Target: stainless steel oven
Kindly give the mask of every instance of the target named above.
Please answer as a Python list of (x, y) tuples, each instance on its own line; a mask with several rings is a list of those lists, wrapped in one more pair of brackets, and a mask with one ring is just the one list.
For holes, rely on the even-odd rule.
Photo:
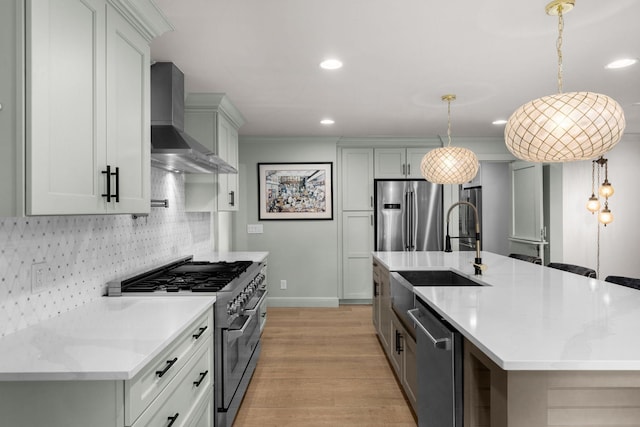
[(260, 263), (248, 261), (222, 262), (194, 262), (189, 256), (156, 269), (133, 276), (108, 283), (109, 296), (132, 295), (183, 295), (216, 295), (216, 302), (214, 308), (214, 361), (216, 374), (214, 396), (216, 427), (231, 427), (256, 366), (260, 353), (261, 320), (266, 318), (261, 317), (260, 311), (265, 308), (267, 294), (265, 281), (266, 273), (265, 266)]

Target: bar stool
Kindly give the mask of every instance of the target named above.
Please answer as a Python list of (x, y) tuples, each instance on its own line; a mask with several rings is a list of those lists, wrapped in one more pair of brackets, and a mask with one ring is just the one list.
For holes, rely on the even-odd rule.
[(608, 282), (628, 287), (636, 289), (640, 289), (640, 279), (620, 276), (614, 276), (610, 275), (605, 278), (605, 281)]
[(595, 270), (588, 268), (576, 265), (561, 263), (550, 263), (546, 266), (548, 267), (570, 272), (573, 273), (591, 278), (596, 278), (596, 274)]
[(542, 265), (542, 262), (541, 258), (535, 256), (520, 254), (514, 253), (507, 255), (512, 258), (521, 260), (539, 265)]

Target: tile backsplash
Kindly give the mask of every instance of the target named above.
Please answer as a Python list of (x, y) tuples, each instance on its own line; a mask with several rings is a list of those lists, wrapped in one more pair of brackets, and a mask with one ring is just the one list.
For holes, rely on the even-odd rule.
[[(106, 293), (106, 283), (113, 279), (157, 266), (181, 256), (207, 252), (211, 249), (210, 213), (185, 213), (184, 208), (184, 175), (175, 174), (152, 168), (151, 179), (151, 199), (169, 199), (169, 208), (152, 208), (149, 216), (135, 219), (130, 215), (60, 216), (14, 218), (0, 218), (0, 337), (59, 314), (101, 297)], [(42, 285), (32, 291), (32, 265), (36, 263), (42, 263)]]

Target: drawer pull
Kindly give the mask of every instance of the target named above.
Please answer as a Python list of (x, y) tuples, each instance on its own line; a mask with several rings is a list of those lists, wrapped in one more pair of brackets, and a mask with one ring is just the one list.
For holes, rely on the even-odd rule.
[(170, 421), (167, 427), (171, 427), (175, 422), (177, 419), (179, 415), (179, 413), (176, 413), (174, 416), (166, 418)]
[(201, 386), (200, 385), (203, 381), (207, 375), (208, 374), (208, 370), (204, 372), (201, 372), (200, 375), (200, 379), (199, 377), (198, 381), (194, 381), (193, 384), (197, 387)]
[(178, 359), (176, 356), (174, 359), (166, 361), (167, 365), (163, 370), (159, 370), (155, 372), (158, 377), (162, 377), (175, 363)]
[(208, 326), (203, 326), (205, 327), (200, 327), (198, 333), (192, 335), (195, 340), (196, 338), (196, 340), (200, 338), (204, 332), (205, 331), (207, 330)]

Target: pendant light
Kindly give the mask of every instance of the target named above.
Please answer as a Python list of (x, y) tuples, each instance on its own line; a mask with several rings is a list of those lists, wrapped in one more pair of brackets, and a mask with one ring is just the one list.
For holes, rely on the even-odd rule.
[(591, 197), (588, 199), (586, 207), (592, 214), (600, 210), (600, 203), (599, 199), (595, 194), (595, 166), (596, 162), (595, 159), (592, 163), (592, 192)]
[(558, 28), (559, 34), (556, 45), (558, 57), (558, 94), (538, 98), (519, 107), (510, 117), (505, 128), (505, 142), (510, 152), (519, 159), (535, 162), (559, 162), (594, 159), (612, 149), (621, 139), (625, 126), (624, 112), (618, 103), (606, 95), (590, 92), (574, 92), (562, 93), (562, 33), (564, 25), (563, 14), (573, 9), (575, 0), (554, 0), (546, 6), (547, 15), (557, 15), (559, 22)]
[(437, 148), (430, 151), (424, 156), (421, 162), (421, 171), (422, 175), (427, 181), (438, 184), (461, 184), (470, 181), (476, 176), (479, 167), (477, 158), (474, 152), (466, 148), (451, 146), (451, 101), (456, 100), (456, 95), (452, 94), (442, 95), (442, 100), (448, 102), (448, 146)]
[[(613, 187), (608, 180), (608, 159), (601, 157), (592, 161), (592, 193), (590, 198), (588, 199), (586, 207), (592, 214), (599, 211), (597, 220), (605, 226), (613, 221), (613, 215), (610, 210), (608, 204), (608, 200), (614, 193)], [(596, 165), (598, 165), (598, 182), (600, 179), (600, 171), (602, 167), (604, 167), (605, 175), (604, 181), (599, 188), (598, 195), (597, 197), (595, 193), (595, 173)], [(599, 210), (601, 206), (599, 197), (604, 197), (604, 206), (602, 210)]]

